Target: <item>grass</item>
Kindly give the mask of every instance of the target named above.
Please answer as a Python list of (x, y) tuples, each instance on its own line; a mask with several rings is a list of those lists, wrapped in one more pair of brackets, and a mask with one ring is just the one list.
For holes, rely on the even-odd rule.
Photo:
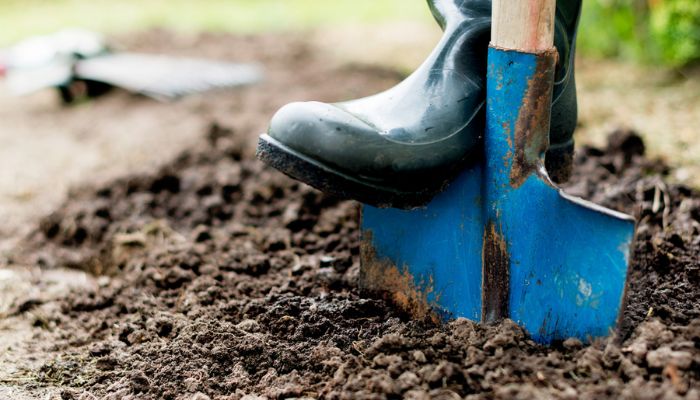
[(415, 20), (430, 21), (430, 15), (424, 1), (406, 0), (186, 0), (0, 0), (0, 45), (7, 45), (30, 35), (49, 33), (65, 27), (81, 27), (107, 33), (118, 33), (147, 28), (165, 27), (182, 31), (220, 31), (244, 33), (306, 29), (341, 24), (384, 22), (394, 20)]

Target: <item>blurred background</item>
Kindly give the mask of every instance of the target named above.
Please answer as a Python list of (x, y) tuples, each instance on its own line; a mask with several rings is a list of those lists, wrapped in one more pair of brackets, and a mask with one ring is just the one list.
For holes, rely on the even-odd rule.
[[(218, 31), (241, 33), (300, 30), (358, 24), (379, 24), (391, 21), (412, 21), (433, 24), (423, 1), (389, 0), (335, 0), (331, 2), (315, 0), (122, 0), (117, 2), (105, 0), (3, 0), (0, 4), (2, 22), (0, 45), (7, 45), (31, 35), (50, 33), (65, 27), (81, 27), (106, 33), (126, 32), (157, 27), (191, 32)], [(661, 64), (672, 67), (683, 67), (700, 59), (700, 3), (694, 0), (585, 0), (582, 22), (582, 33), (578, 43), (584, 55), (589, 56), (624, 59), (630, 61)]]
[[(253, 92), (237, 100), (225, 94), (197, 97), (175, 105), (157, 105), (127, 97), (82, 103), (69, 108), (62, 107), (53, 93), (39, 93), (19, 99), (0, 92), (0, 221), (4, 227), (25, 219), (21, 216), (50, 211), (71, 187), (95, 179), (123, 175), (164, 162), (201, 135), (202, 127), (215, 121), (232, 126), (243, 124), (235, 116), (245, 101), (260, 109), (256, 121), (244, 123), (247, 135), (263, 129), (275, 109), (286, 101), (315, 99), (331, 101), (366, 95), (391, 86), (419, 65), (436, 43), (441, 33), (423, 0), (0, 0), (0, 49), (30, 36), (51, 33), (64, 28), (79, 27), (103, 33), (113, 48), (211, 57), (258, 63), (269, 69), (271, 85), (286, 66), (280, 62), (278, 73), (269, 64), (276, 54), (295, 51), (288, 60), (303, 60), (286, 73), (297, 75), (281, 86), (290, 90), (270, 94), (270, 99), (255, 95), (255, 90), (279, 90), (268, 87), (245, 89)], [(674, 167), (671, 178), (700, 187), (700, 0), (586, 0), (578, 39), (577, 78), (579, 87), (580, 117), (577, 143), (603, 145), (608, 134), (617, 129), (634, 129), (645, 139), (650, 156), (664, 158)], [(304, 57), (339, 71), (352, 67), (351, 78), (356, 72), (377, 77), (372, 85), (348, 84), (334, 89), (330, 71), (317, 68), (304, 76)], [(320, 84), (328, 86), (322, 94), (313, 92)]]

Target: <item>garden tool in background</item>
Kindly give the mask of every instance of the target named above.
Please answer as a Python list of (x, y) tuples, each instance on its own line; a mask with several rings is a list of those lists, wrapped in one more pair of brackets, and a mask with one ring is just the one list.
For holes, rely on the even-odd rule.
[(157, 55), (111, 52), (101, 36), (93, 32), (76, 29), (71, 29), (44, 36), (40, 36), (28, 39), (0, 52), (0, 68), (10, 89), (19, 96), (48, 88), (58, 88), (65, 103), (70, 103), (77, 97), (94, 97), (103, 93), (112, 87), (116, 87), (164, 101), (178, 98), (187, 95), (222, 88), (229, 88), (261, 82), (263, 76), (261, 68), (256, 65)]
[(537, 342), (545, 343), (575, 337), (583, 340), (608, 335), (615, 326), (623, 308), (628, 264), (635, 227), (634, 218), (567, 195), (553, 184), (544, 168), (543, 157), (549, 146), (550, 107), (557, 54), (553, 46), (555, 0), (494, 0), (492, 34), (488, 57), (486, 128), (483, 161), (465, 172), (424, 209), (410, 211), (364, 207), (362, 216), (361, 283), (363, 287), (388, 293), (393, 300), (419, 318), (431, 317), (437, 319), (460, 317), (487, 322), (510, 318), (525, 328)]

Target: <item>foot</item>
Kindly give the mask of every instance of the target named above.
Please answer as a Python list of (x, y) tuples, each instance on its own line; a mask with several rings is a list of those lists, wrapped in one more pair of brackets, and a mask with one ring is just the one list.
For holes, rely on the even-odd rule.
[[(486, 52), (490, 34), (491, 0), (428, 0), (431, 10), (444, 31), (443, 37), (426, 61), (408, 78), (393, 88), (371, 97), (341, 103), (329, 104), (315, 102), (293, 103), (284, 107), (274, 116), (267, 134), (260, 137), (258, 157), (278, 169), (325, 192), (380, 207), (413, 208), (425, 205), (462, 170), (480, 157), (484, 118)], [(553, 177), (560, 179), (570, 167), (570, 154), (573, 150), (572, 132), (576, 122), (576, 99), (572, 68), (574, 35), (581, 0), (567, 2), (572, 11), (557, 10), (557, 43), (561, 59), (553, 109), (552, 142), (546, 164), (553, 169)]]

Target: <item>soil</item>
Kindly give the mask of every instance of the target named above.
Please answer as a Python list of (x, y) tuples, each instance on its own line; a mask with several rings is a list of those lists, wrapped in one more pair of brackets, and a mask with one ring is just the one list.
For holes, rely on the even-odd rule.
[(159, 169), (73, 190), (64, 204), (42, 220), (11, 256), (9, 263), (38, 266), (45, 271), (67, 267), (94, 275), (96, 284), (74, 289), (60, 299), (45, 300), (36, 294), (17, 300), (7, 316), (29, 316), (35, 328), (30, 344), (51, 357), (34, 368), (17, 369), (15, 384), (30, 388), (55, 387), (61, 399), (241, 399), (305, 397), (339, 399), (427, 398), (700, 399), (700, 192), (668, 181), (670, 170), (663, 162), (646, 159), (644, 142), (634, 132), (618, 131), (611, 135), (606, 148), (586, 147), (578, 150), (574, 175), (566, 191), (638, 217), (639, 225), (631, 267), (628, 305), (618, 335), (587, 344), (571, 339), (547, 348), (536, 344), (510, 320), (494, 325), (480, 325), (461, 319), (443, 325), (410, 319), (378, 295), (359, 292), (356, 281), (359, 271), (358, 204), (328, 197), (261, 164), (253, 158), (254, 142), (279, 100), (277, 95), (302, 77), (314, 91), (297, 98), (347, 96), (359, 88), (370, 92), (400, 79), (388, 70), (332, 67), (305, 51), (303, 42), (257, 39), (276, 49), (265, 58), (275, 74), (264, 90), (249, 90), (236, 95), (226, 107), (237, 105), (235, 123), (211, 122), (198, 142)]

